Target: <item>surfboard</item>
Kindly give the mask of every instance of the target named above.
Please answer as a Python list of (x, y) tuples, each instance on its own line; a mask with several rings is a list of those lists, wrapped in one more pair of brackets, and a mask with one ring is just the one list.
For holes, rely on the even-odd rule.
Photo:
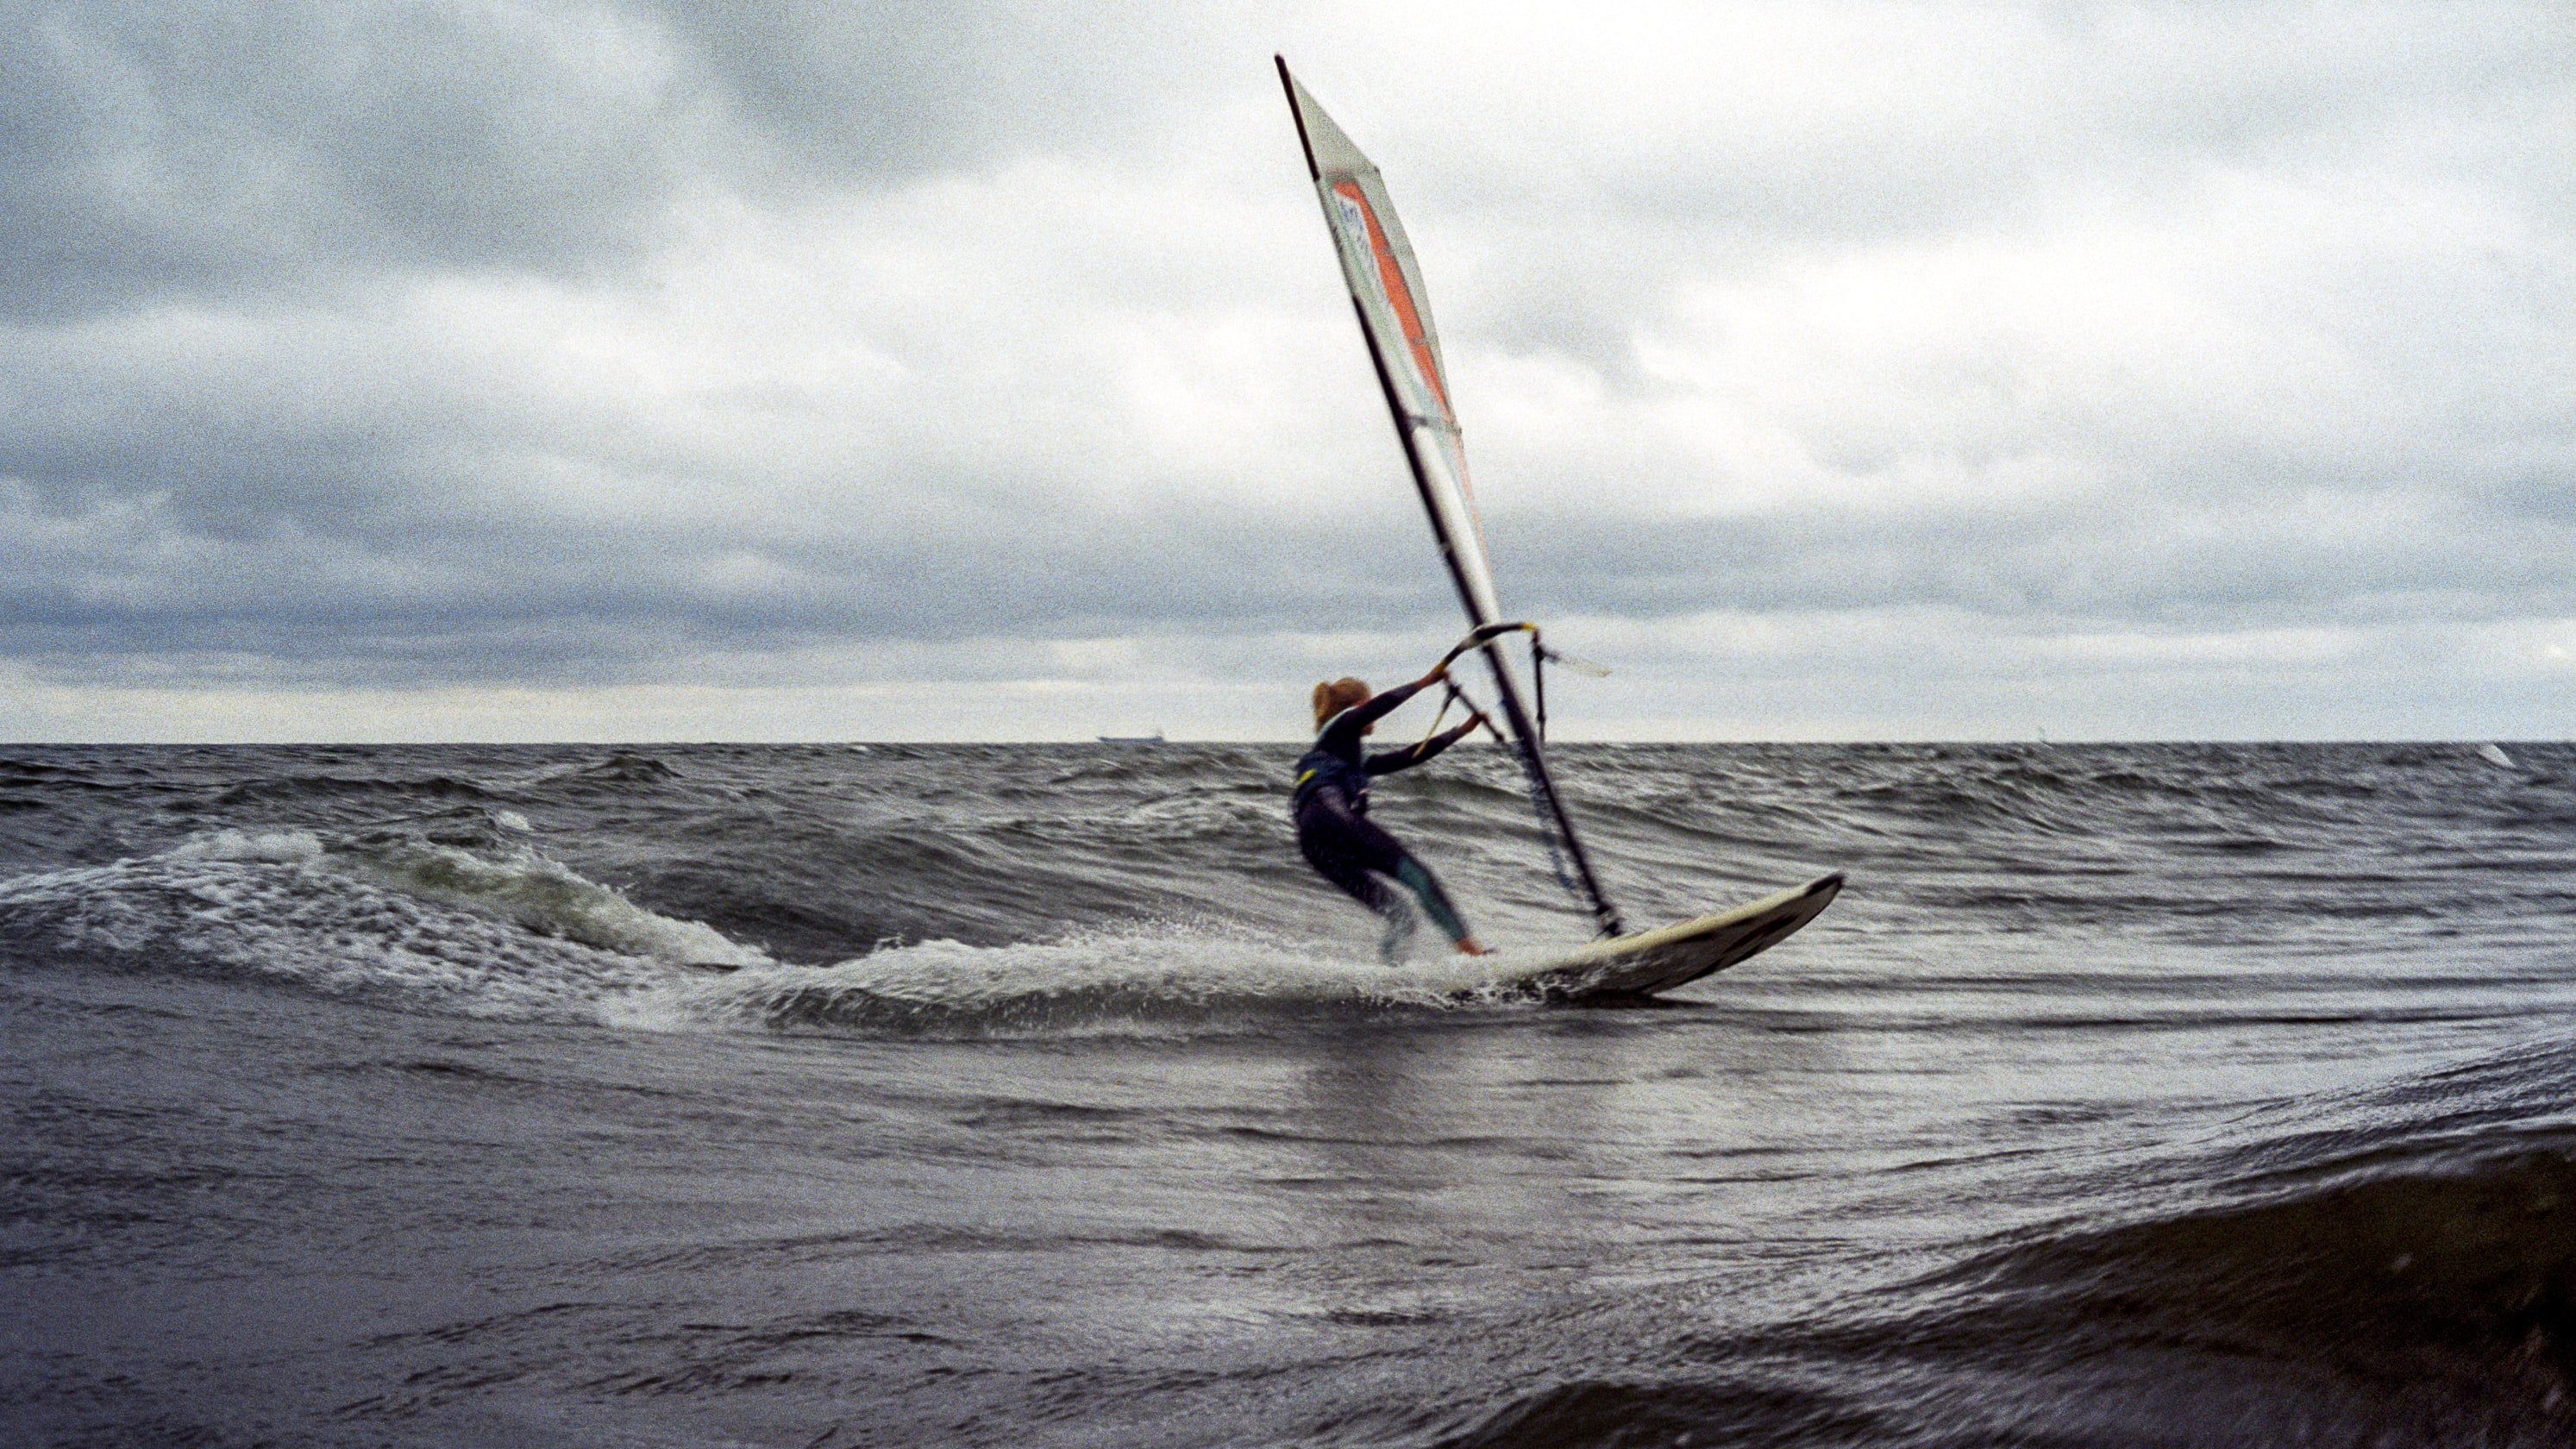
[(1734, 908), (1644, 932), (1595, 941), (1532, 969), (1514, 983), (1548, 999), (1587, 1000), (1652, 995), (1695, 981), (1743, 961), (1786, 939), (1820, 914), (1842, 888), (1843, 874), (1837, 872)]

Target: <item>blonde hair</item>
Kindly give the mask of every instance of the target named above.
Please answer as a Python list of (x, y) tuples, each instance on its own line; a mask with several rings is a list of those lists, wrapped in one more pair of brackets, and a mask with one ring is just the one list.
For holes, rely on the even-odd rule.
[(1320, 726), (1334, 714), (1363, 702), (1371, 697), (1372, 692), (1363, 681), (1352, 677), (1346, 677), (1327, 683), (1317, 683), (1311, 695), (1316, 726)]

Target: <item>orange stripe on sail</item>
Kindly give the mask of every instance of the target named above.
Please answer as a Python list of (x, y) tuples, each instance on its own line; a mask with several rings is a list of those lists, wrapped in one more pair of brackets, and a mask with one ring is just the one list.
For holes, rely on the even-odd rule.
[(1445, 382), (1430, 350), (1424, 325), (1391, 247), (1361, 187), (1355, 180), (1345, 179), (1335, 183), (1334, 190), (1357, 205), (1366, 226), (1369, 245), (1379, 271), (1383, 289), (1392, 306), (1419, 374), (1425, 379), (1443, 410), (1454, 422), (1454, 412), (1445, 392)]

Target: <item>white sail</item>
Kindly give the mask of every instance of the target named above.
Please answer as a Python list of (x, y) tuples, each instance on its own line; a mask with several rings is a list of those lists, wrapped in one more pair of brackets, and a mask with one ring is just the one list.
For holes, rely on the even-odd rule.
[[(1470, 624), (1475, 631), (1500, 623), (1500, 609), (1466, 469), (1463, 447), (1440, 349), (1415, 255), (1383, 186), (1378, 170), (1291, 75), (1282, 58), (1278, 66), (1348, 287), (1426, 512)], [(1619, 915), (1604, 895), (1548, 771), (1514, 671), (1494, 637), (1481, 645), (1552, 852), (1562, 847), (1559, 876), (1583, 900), (1607, 935), (1621, 932)]]
[(1351, 295), (1355, 300), (1419, 470), (1424, 502), (1475, 625), (1497, 621), (1500, 614), (1439, 344), (1414, 252), (1387, 196), (1378, 170), (1283, 66), (1281, 71), (1307, 147), (1310, 167)]

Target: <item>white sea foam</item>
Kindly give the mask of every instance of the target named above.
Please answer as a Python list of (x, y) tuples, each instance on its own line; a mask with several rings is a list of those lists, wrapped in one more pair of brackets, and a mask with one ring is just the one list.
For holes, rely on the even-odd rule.
[(45, 941), (68, 956), (103, 957), (136, 970), (268, 980), (317, 992), (476, 1015), (595, 1018), (606, 1002), (669, 985), (675, 964), (693, 960), (764, 966), (771, 958), (700, 923), (663, 917), (558, 864), (532, 855), (498, 861), (427, 843), (358, 846), (331, 843), (310, 832), (222, 830), (196, 835), (157, 856), (0, 880), (0, 909), (19, 938)]
[(596, 883), (541, 855), (523, 851), (492, 860), (458, 848), (411, 841), (396, 847), (349, 853), (338, 861), (355, 873), (363, 873), (406, 892), (501, 914), (532, 930), (568, 938), (599, 949), (676, 964), (702, 962), (738, 966), (768, 965), (772, 959), (760, 949), (732, 941), (704, 923), (665, 917), (633, 903), (614, 888)]
[(1207, 922), (1142, 923), (1038, 943), (980, 946), (945, 940), (896, 945), (828, 966), (787, 965), (700, 922), (667, 917), (524, 848), (496, 857), (419, 840), (334, 842), (312, 832), (221, 830), (199, 834), (156, 856), (0, 881), (0, 910), (23, 935), (49, 940), (66, 953), (111, 957), (131, 969), (269, 980), (324, 994), (473, 1015), (583, 1019), (642, 1029), (1124, 1030), (1233, 1012), (1325, 1007), (1440, 1008), (1507, 997), (1526, 958), (1441, 956), (1389, 970), (1358, 945), (1332, 949)]
[(284, 863), (310, 863), (320, 860), (325, 848), (319, 836), (304, 830), (250, 831), (228, 828), (192, 836), (164, 854), (170, 860), (262, 861)]
[(1267, 1014), (1304, 1007), (1435, 1009), (1513, 998), (1516, 978), (1534, 961), (1531, 954), (1439, 958), (1434, 962), (1391, 970), (1359, 950), (1346, 953), (1208, 923), (1142, 923), (1039, 943), (979, 946), (944, 939), (890, 947), (830, 966), (771, 965), (700, 980), (616, 1003), (620, 1023), (666, 1029), (715, 1024), (977, 1032), (1129, 1030), (1243, 1010)]
[(173, 854), (26, 877), (0, 884), (0, 905), (23, 934), (42, 934), (66, 954), (107, 956), (135, 969), (270, 980), (330, 995), (356, 996), (480, 1015), (577, 1015), (586, 1000), (647, 985), (638, 963), (578, 943), (536, 935), (508, 921), (448, 907), (350, 877), (313, 862)]

